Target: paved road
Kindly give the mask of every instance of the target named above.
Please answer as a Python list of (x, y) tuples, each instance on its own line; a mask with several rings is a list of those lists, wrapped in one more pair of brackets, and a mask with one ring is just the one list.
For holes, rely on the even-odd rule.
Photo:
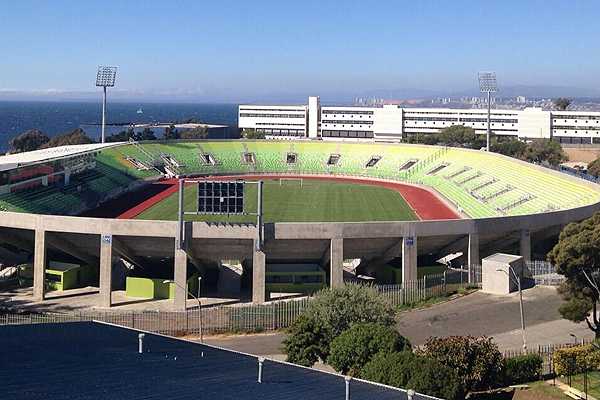
[[(405, 312), (401, 314), (397, 329), (415, 345), (423, 344), (429, 336), (472, 335), (485, 335), (493, 337), (501, 349), (519, 349), (522, 344), (520, 325), (518, 293), (507, 296), (495, 296), (477, 292), (470, 295), (425, 309)], [(573, 333), (580, 338), (591, 338), (592, 334), (584, 324), (576, 324), (563, 320), (557, 311), (561, 301), (554, 288), (546, 287), (536, 287), (523, 292), (528, 344), (529, 348), (533, 348), (540, 344), (563, 343), (574, 340), (569, 334)], [(280, 357), (283, 334), (272, 334), (213, 337), (205, 340), (209, 343), (253, 354)]]
[[(417, 345), (421, 344), (430, 336), (472, 335), (477, 336), (484, 335), (498, 338), (499, 344), (506, 348), (520, 348), (521, 342), (519, 304), (518, 292), (507, 296), (498, 296), (477, 292), (470, 295), (423, 310), (402, 313), (398, 327), (399, 331)], [(538, 286), (523, 292), (525, 319), (527, 331), (531, 337), (529, 344), (544, 344), (571, 341), (570, 332), (586, 333), (587, 329), (584, 325), (563, 321), (557, 310), (562, 301), (554, 288)]]

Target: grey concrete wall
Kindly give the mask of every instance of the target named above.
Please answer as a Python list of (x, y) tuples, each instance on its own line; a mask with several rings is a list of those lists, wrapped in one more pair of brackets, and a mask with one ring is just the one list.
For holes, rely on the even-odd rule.
[[(416, 257), (419, 252), (417, 240), (438, 237), (442, 241), (447, 237), (469, 236), (469, 256), (472, 264), (478, 258), (479, 236), (519, 232), (521, 236), (521, 252), (527, 259), (531, 252), (531, 232), (564, 225), (587, 218), (600, 210), (600, 203), (578, 208), (531, 215), (475, 219), (428, 221), (336, 223), (278, 223), (265, 225), (265, 246), (261, 251), (251, 251), (249, 245), (257, 236), (256, 226), (252, 224), (235, 224), (231, 225), (194, 222), (191, 227), (193, 249), (202, 256), (211, 259), (221, 254), (226, 255), (230, 246), (233, 254), (248, 255), (252, 252), (252, 256), (259, 268), (255, 269), (256, 284), (253, 290), (253, 301), (264, 302), (264, 265), (270, 253), (286, 256), (285, 248), (294, 247), (294, 242), (319, 241), (328, 242), (337, 249), (328, 256), (337, 264), (339, 259), (343, 259), (343, 244), (358, 241), (362, 244), (352, 251), (352, 256), (360, 258), (359, 252), (364, 252), (366, 257), (373, 257), (380, 252), (382, 256), (398, 238), (413, 237), (415, 245), (409, 250), (403, 241), (403, 249), (407, 255), (405, 271), (407, 277), (416, 276)], [(177, 223), (172, 221), (148, 221), (41, 215), (7, 212), (0, 212), (0, 227), (35, 232), (35, 239), (32, 245), (34, 256), (34, 296), (38, 301), (44, 298), (43, 282), (44, 278), (43, 267), (46, 263), (47, 234), (51, 233), (119, 236), (119, 241), (127, 244), (130, 250), (136, 250), (138, 242), (143, 250), (145, 241), (161, 240), (170, 242), (176, 237)], [(108, 268), (114, 249), (118, 254), (118, 246), (100, 246), (101, 273)], [(101, 305), (110, 306), (110, 279), (104, 279), (101, 285)], [(183, 265), (183, 255), (174, 254), (178, 265)], [(332, 284), (339, 284), (339, 275), (332, 274)], [(177, 308), (182, 306), (181, 295), (175, 301)], [(171, 249), (164, 254), (173, 255)], [(440, 242), (440, 248), (448, 244)], [(342, 250), (337, 252), (341, 243)], [(147, 255), (140, 251), (139, 255)], [(95, 252), (97, 258), (97, 246)]]
[(265, 277), (266, 279), (266, 256), (263, 250), (259, 248), (258, 241), (254, 240), (254, 248), (252, 260), (252, 303), (259, 304), (266, 302)]
[(101, 307), (112, 307), (112, 259), (113, 237), (109, 232), (104, 234), (100, 235), (100, 261), (99, 280), (100, 302)]
[(343, 271), (344, 249), (344, 240), (341, 238), (332, 238), (330, 242), (330, 263), (330, 287), (333, 288), (339, 287), (343, 285)]

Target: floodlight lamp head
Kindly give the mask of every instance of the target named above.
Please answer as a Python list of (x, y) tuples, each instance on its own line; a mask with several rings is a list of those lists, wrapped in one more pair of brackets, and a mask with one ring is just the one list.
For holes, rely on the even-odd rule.
[(96, 86), (101, 87), (114, 87), (117, 69), (117, 67), (109, 66), (99, 66), (97, 73)]
[(478, 75), (480, 90), (483, 93), (492, 93), (497, 91), (497, 83), (496, 76), (495, 72), (480, 72)]

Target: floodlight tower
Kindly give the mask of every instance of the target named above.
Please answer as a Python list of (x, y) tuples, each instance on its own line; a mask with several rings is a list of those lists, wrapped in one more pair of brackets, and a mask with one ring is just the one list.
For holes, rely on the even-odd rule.
[(106, 112), (107, 87), (114, 87), (116, 75), (117, 67), (107, 66), (99, 66), (97, 73), (96, 86), (103, 88), (102, 118), (101, 137), (101, 142), (104, 143), (105, 141), (105, 134)]
[(497, 83), (496, 76), (495, 72), (480, 72), (478, 75), (480, 89), (481, 93), (487, 93), (487, 128), (486, 147), (486, 151), (490, 151), (491, 122), (491, 93), (497, 92)]

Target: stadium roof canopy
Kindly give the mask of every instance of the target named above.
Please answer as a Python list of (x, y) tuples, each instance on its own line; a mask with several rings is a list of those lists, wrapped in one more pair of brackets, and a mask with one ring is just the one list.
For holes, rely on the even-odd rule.
[(4, 171), (32, 164), (35, 164), (72, 156), (79, 154), (87, 153), (97, 151), (105, 148), (123, 144), (123, 142), (115, 142), (113, 143), (98, 143), (78, 145), (68, 145), (19, 153), (0, 156), (0, 171)]
[[(144, 340), (144, 352), (138, 353), (138, 331), (94, 322), (74, 322), (58, 324), (11, 325), (0, 327), (2, 342), (0, 349), (0, 378), (3, 400), (28, 398), (49, 400), (56, 399), (193, 399), (270, 400), (303, 399), (334, 400), (345, 398), (345, 381), (343, 376), (266, 359), (263, 365), (262, 383), (257, 383), (258, 359), (254, 356), (173, 338), (146, 333)], [(401, 400), (407, 398), (405, 391), (364, 381), (353, 379), (350, 383), (350, 399), (388, 399)], [(416, 395), (416, 400), (433, 399), (427, 396)]]

